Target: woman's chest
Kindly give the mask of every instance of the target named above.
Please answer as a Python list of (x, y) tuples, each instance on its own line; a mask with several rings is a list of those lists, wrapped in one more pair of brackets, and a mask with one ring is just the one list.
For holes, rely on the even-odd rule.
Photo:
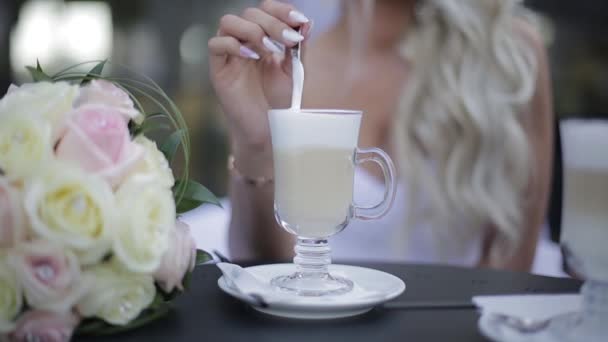
[(403, 93), (407, 73), (397, 66), (360, 63), (366, 67), (359, 68), (349, 67), (349, 65), (309, 67), (307, 71), (307, 76), (304, 93), (304, 106), (310, 108), (325, 108), (356, 109), (364, 112), (360, 136), (360, 147), (367, 147), (373, 146), (384, 148), (388, 147), (393, 122), (397, 112), (399, 101)]

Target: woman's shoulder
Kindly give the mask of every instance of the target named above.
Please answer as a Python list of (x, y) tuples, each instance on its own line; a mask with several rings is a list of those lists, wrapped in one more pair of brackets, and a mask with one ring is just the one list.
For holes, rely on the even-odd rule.
[(544, 124), (553, 120), (553, 114), (551, 106), (551, 92), (549, 63), (547, 53), (547, 47), (546, 40), (541, 33), (539, 26), (535, 22), (535, 20), (531, 20), (525, 17), (517, 17), (513, 19), (514, 34), (520, 35), (533, 52), (536, 58), (537, 65), (536, 90), (530, 104), (532, 110), (536, 115), (531, 116), (532, 121), (536, 121), (540, 124)]
[(541, 33), (539, 25), (537, 24), (528, 16), (526, 17), (518, 16), (513, 19), (514, 34), (519, 35), (534, 50), (536, 54), (539, 59), (546, 57), (546, 47), (545, 40)]

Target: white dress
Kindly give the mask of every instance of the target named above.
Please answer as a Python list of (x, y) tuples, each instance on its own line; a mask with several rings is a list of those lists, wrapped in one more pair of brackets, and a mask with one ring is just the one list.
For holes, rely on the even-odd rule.
[[(406, 227), (408, 220), (408, 197), (406, 185), (401, 181), (398, 185), (394, 203), (388, 214), (379, 220), (367, 221), (353, 220), (346, 229), (334, 237), (330, 239), (334, 258), (338, 260), (363, 260), (367, 261), (433, 263), (439, 262), (456, 265), (471, 266), (476, 264), (481, 258), (481, 237), (473, 236), (467, 240), (465, 246), (444, 245), (438, 247), (436, 238), (432, 233), (428, 223), (419, 221), (412, 227)], [(378, 180), (361, 169), (357, 169), (355, 180), (355, 198), (354, 202), (358, 205), (370, 206), (380, 202), (384, 191), (384, 185)], [(466, 218), (457, 218), (450, 222), (450, 234), (462, 234), (466, 225)]]
[[(407, 188), (404, 183), (400, 183), (398, 189), (393, 208), (383, 218), (373, 221), (361, 221), (353, 220), (345, 230), (331, 238), (332, 258), (337, 261), (415, 263), (439, 263), (470, 267), (475, 266), (480, 259), (482, 243), (479, 236), (473, 236), (465, 242), (466, 246), (443, 245), (439, 247), (427, 224), (419, 223), (406, 229), (407, 217)], [(232, 208), (228, 199), (222, 199), (223, 209), (209, 205), (201, 207), (183, 215), (180, 219), (189, 224), (199, 248), (209, 251), (217, 250), (230, 257), (228, 246), (228, 230)], [(554, 276), (566, 276), (561, 268), (562, 260), (558, 245), (550, 241), (546, 224), (537, 247), (537, 251), (533, 266), (533, 273)], [(374, 204), (380, 200), (384, 186), (376, 179), (362, 170), (357, 171), (355, 186), (355, 202), (359, 204)], [(458, 234), (460, 229), (466, 226), (466, 219), (456, 218), (450, 224), (450, 234)]]

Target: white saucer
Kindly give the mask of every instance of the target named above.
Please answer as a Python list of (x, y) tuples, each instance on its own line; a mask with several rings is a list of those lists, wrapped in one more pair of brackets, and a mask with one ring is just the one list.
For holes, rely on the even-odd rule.
[[(342, 295), (318, 297), (312, 297), (290, 296), (280, 301), (274, 302), (267, 308), (253, 307), (258, 311), (272, 315), (290, 318), (303, 319), (328, 319), (348, 317), (365, 313), (378, 305), (394, 299), (404, 292), (405, 284), (402, 280), (388, 273), (372, 269), (353, 266), (339, 265), (330, 265), (329, 269), (331, 274), (348, 278), (354, 282), (354, 287), (352, 291)], [(295, 265), (291, 264), (259, 265), (245, 269), (264, 282), (270, 283), (271, 279), (277, 276), (295, 273)], [(218, 281), (219, 287), (226, 293), (236, 298), (248, 302), (243, 294), (229, 286), (222, 275)]]

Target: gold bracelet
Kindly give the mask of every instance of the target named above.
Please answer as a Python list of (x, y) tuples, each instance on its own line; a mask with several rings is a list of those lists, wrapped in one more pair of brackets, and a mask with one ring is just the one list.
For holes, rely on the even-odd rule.
[(236, 165), (235, 157), (231, 154), (228, 158), (228, 165), (227, 167), (229, 172), (231, 173), (237, 178), (241, 180), (246, 184), (250, 186), (257, 187), (261, 187), (274, 182), (274, 179), (271, 177), (266, 177), (262, 176), (258, 177), (250, 177), (242, 174), (239, 170)]

